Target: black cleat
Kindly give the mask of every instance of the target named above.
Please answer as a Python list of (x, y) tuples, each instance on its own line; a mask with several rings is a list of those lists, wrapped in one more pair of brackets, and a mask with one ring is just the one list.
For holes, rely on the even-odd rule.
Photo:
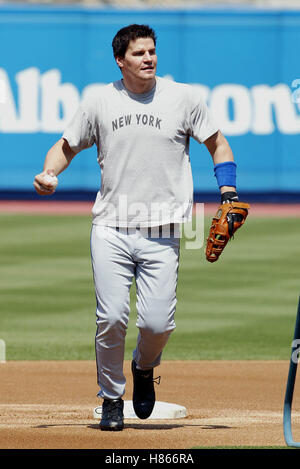
[(120, 397), (119, 399), (112, 400), (108, 399), (104, 399), (102, 406), (102, 418), (100, 422), (100, 429), (106, 431), (119, 431), (123, 430), (124, 426), (124, 418), (123, 414), (124, 402)]
[[(155, 403), (155, 395), (153, 373), (153, 368), (149, 370), (141, 370), (137, 369), (135, 361), (132, 361), (133, 387), (133, 404), (134, 410), (139, 419), (147, 419), (151, 414), (153, 410)], [(159, 378), (158, 385), (160, 380), (160, 376)]]

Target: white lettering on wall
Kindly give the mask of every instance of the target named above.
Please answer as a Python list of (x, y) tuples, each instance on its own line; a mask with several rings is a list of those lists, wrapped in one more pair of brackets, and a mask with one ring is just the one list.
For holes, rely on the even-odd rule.
[(64, 129), (73, 116), (80, 103), (80, 95), (75, 85), (68, 83), (61, 84), (61, 73), (57, 70), (50, 70), (42, 75), (40, 83), (41, 89), (41, 130), (46, 133), (59, 133)]
[[(226, 135), (240, 135), (249, 132), (251, 125), (252, 108), (251, 103), (251, 96), (248, 89), (245, 86), (233, 84), (226, 84), (217, 86), (212, 90), (209, 104), (212, 114), (218, 122), (222, 132)], [(231, 100), (233, 105), (233, 119), (230, 119), (229, 112), (229, 100)]]
[[(292, 94), (290, 88), (284, 84), (279, 84), (272, 87), (265, 85), (258, 85), (252, 88), (253, 104), (253, 123), (251, 131), (255, 134), (270, 134), (276, 130), (276, 124), (279, 131), (284, 134), (291, 134), (300, 133), (300, 116), (297, 115), (296, 108), (292, 100)], [(275, 114), (275, 122), (273, 118), (273, 110)]]
[(15, 101), (8, 77), (4, 69), (0, 69), (0, 81), (3, 83), (5, 99), (0, 108), (0, 131), (7, 133), (13, 132), (16, 133), (25, 133), (36, 132), (38, 129), (38, 94), (39, 72), (37, 68), (30, 68), (16, 74), (16, 82), (18, 86), (18, 107), (16, 106)]
[[(62, 133), (73, 116), (81, 100), (86, 98), (96, 89), (100, 89), (106, 84), (102, 83), (95, 83), (88, 85), (83, 89), (81, 94), (75, 85), (71, 83), (63, 83), (60, 70), (52, 69), (42, 74), (38, 68), (32, 67), (16, 73), (14, 82), (10, 80), (6, 70), (0, 67), (0, 133), (32, 133), (36, 132), (51, 133)], [(298, 100), (295, 100), (295, 92), (290, 89), (288, 85), (282, 83), (272, 86), (261, 84), (248, 88), (240, 84), (221, 84), (211, 89), (204, 84), (191, 84), (196, 88), (202, 98), (206, 102), (223, 133), (230, 136), (236, 136), (251, 133), (259, 135), (269, 135), (277, 130), (283, 134), (300, 134), (300, 118), (298, 106)]]
[(0, 105), (5, 103), (6, 99), (6, 84), (2, 77), (1, 79), (0, 77)]
[(18, 131), (26, 133), (35, 132), (39, 125), (38, 115), (39, 71), (37, 68), (31, 68), (20, 72), (16, 76), (16, 80), (18, 87), (19, 94), (18, 105)]

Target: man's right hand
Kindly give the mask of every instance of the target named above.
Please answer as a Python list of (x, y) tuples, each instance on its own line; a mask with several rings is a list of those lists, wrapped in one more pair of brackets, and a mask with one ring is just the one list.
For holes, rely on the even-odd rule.
[(44, 180), (45, 176), (48, 175), (55, 176), (54, 170), (47, 170), (35, 176), (35, 178), (33, 184), (36, 191), (39, 195), (43, 196), (48, 195), (52, 195), (55, 191), (55, 187), (50, 183)]

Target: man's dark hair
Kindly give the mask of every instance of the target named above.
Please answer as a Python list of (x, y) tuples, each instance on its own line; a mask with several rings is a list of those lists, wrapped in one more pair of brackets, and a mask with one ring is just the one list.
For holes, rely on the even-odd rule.
[(154, 42), (154, 45), (156, 45), (156, 35), (153, 29), (147, 25), (143, 25), (133, 24), (120, 29), (117, 33), (114, 38), (112, 42), (114, 57), (119, 57), (124, 58), (127, 49), (130, 41), (140, 38), (152, 38)]

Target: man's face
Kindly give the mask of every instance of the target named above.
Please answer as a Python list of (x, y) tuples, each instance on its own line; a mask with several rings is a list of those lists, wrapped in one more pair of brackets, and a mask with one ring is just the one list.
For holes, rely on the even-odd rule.
[(138, 38), (138, 39), (130, 41), (124, 58), (117, 57), (116, 60), (118, 65), (121, 69), (124, 79), (131, 82), (149, 81), (154, 79), (156, 74), (157, 58), (154, 42), (152, 38)]

